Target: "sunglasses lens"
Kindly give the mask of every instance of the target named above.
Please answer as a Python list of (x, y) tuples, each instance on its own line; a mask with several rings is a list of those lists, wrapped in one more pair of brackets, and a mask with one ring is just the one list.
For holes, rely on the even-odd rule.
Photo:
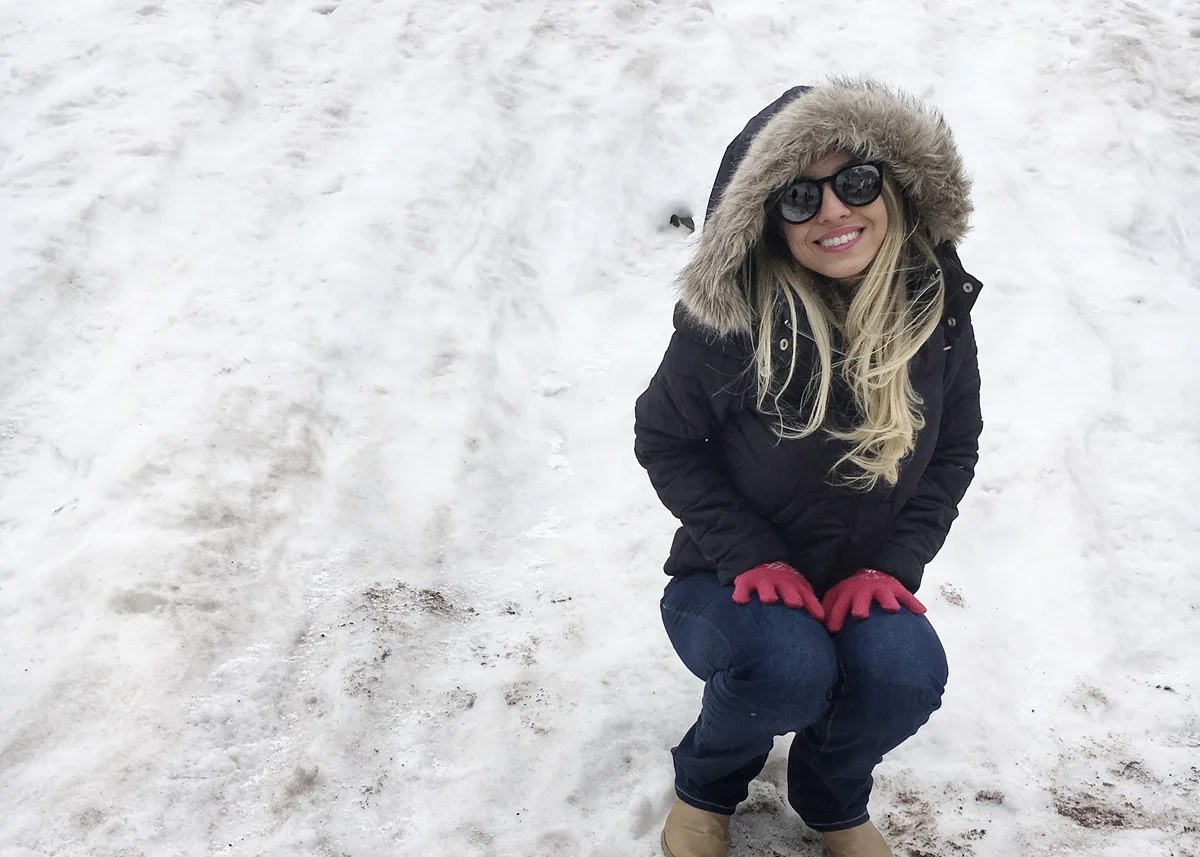
[(882, 173), (875, 165), (861, 164), (843, 170), (837, 174), (834, 180), (834, 188), (837, 195), (846, 205), (859, 206), (868, 205), (877, 199), (882, 189)]
[(821, 201), (821, 188), (814, 182), (805, 181), (792, 183), (784, 192), (779, 205), (780, 213), (784, 220), (796, 224), (805, 222), (813, 218), (820, 211)]

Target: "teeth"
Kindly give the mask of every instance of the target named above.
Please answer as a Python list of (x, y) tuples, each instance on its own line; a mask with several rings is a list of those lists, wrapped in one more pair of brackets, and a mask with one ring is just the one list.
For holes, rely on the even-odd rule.
[(861, 231), (855, 231), (839, 237), (825, 241), (820, 242), (823, 247), (836, 247), (851, 242), (859, 237)]

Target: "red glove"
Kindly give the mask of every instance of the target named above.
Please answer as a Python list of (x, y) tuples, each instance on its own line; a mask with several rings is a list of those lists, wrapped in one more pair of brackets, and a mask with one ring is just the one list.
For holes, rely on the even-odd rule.
[(842, 630), (848, 612), (857, 620), (867, 620), (873, 602), (878, 602), (887, 613), (898, 613), (902, 605), (918, 616), (927, 613), (925, 606), (895, 578), (883, 572), (870, 569), (861, 569), (857, 573), (833, 586), (825, 595), (823, 606), (827, 616), (826, 627), (831, 634)]
[(810, 584), (799, 572), (785, 562), (773, 562), (760, 565), (737, 576), (734, 582), (733, 600), (739, 604), (750, 603), (752, 593), (756, 593), (763, 604), (775, 604), (781, 597), (785, 606), (795, 609), (804, 609), (818, 621), (824, 621), (825, 613)]

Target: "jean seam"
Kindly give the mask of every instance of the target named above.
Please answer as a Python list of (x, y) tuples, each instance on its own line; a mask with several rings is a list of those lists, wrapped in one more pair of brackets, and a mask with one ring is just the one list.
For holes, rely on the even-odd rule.
[(834, 698), (831, 703), (826, 718), (826, 730), (821, 743), (816, 752), (818, 756), (824, 753), (828, 746), (833, 729), (833, 724), (841, 703), (840, 699)]
[(855, 817), (838, 822), (812, 823), (805, 820), (805, 824), (811, 829), (817, 832), (834, 832), (849, 828), (851, 826), (856, 826), (869, 820), (869, 812), (864, 811)]
[(728, 668), (728, 664), (733, 658), (733, 649), (727, 637), (721, 627), (706, 616), (671, 607), (664, 603), (660, 602), (660, 607), (663, 612), (668, 612), (676, 616), (685, 618), (705, 624), (715, 632), (725, 649), (726, 655), (725, 660), (726, 666), (719, 667), (713, 666), (713, 674), (724, 671)]
[[(736, 810), (736, 806), (729, 807), (696, 797), (686, 791), (676, 784), (675, 789), (678, 794), (683, 797), (698, 804), (703, 804), (706, 806), (715, 808), (722, 814), (733, 814)], [(698, 806), (694, 808), (704, 808)]]

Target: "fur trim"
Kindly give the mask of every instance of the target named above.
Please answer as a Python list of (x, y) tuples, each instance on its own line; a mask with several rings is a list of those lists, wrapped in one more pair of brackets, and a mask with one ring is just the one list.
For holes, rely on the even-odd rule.
[(739, 279), (739, 271), (762, 232), (765, 220), (764, 204), (771, 194), (829, 152), (846, 151), (864, 159), (883, 161), (935, 245), (945, 242), (958, 243), (969, 231), (971, 182), (942, 114), (910, 95), (868, 79), (837, 78), (824, 85), (814, 87), (781, 108), (754, 137), (713, 212), (704, 225), (695, 254), (679, 275), (678, 284), (684, 306), (699, 322), (723, 335), (750, 332), (753, 317)]

